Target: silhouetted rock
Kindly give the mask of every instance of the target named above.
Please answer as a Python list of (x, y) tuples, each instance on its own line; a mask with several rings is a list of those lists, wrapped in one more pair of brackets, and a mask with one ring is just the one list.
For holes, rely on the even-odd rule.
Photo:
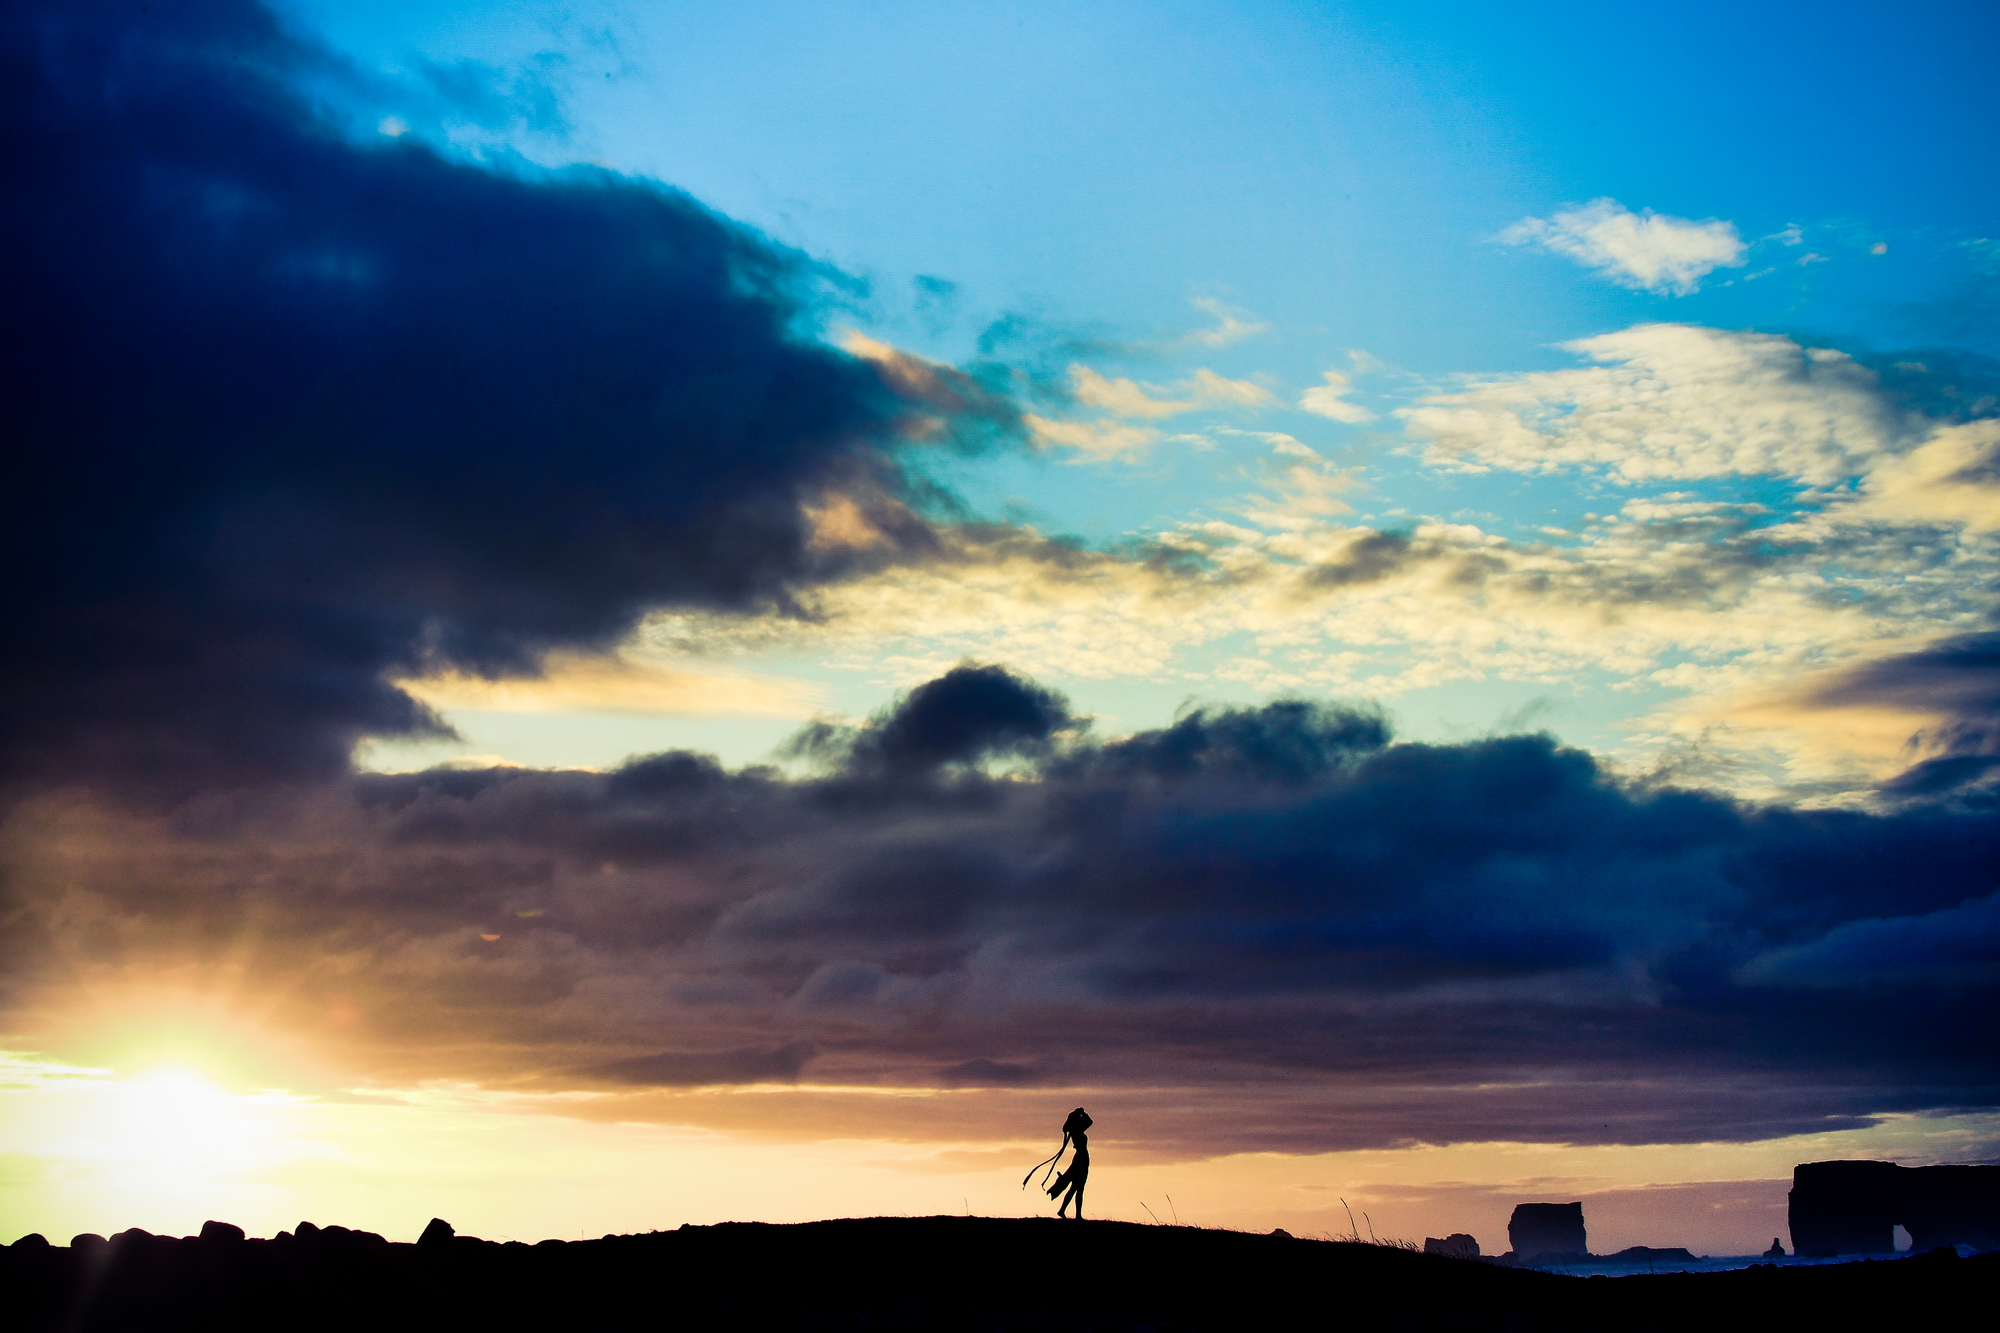
[(301, 1239), (308, 1239), (318, 1235), (321, 1229), (315, 1224), (309, 1221), (301, 1221), (294, 1229), (294, 1235)]
[(1454, 1233), (1444, 1238), (1425, 1238), (1424, 1253), (1464, 1259), (1476, 1259), (1480, 1257), (1480, 1248), (1475, 1237), (1465, 1233)]
[(81, 1233), (72, 1237), (69, 1248), (73, 1250), (92, 1249), (108, 1244), (106, 1237), (95, 1233)]
[(1910, 1233), (1915, 1251), (1964, 1243), (1983, 1250), (2000, 1246), (2000, 1166), (1952, 1165), (1910, 1168), (1880, 1161), (1842, 1160), (1797, 1165), (1789, 1198), (1789, 1219), (1795, 1253), (1800, 1257), (1824, 1258), (1852, 1254), (1885, 1254), (1894, 1252), (1893, 1228), (1900, 1224)]
[(245, 1239), (245, 1231), (234, 1224), (210, 1219), (204, 1222), (200, 1230), (199, 1239), (205, 1242), (239, 1242)]
[(433, 1217), (426, 1226), (420, 1236), (417, 1243), (421, 1246), (429, 1247), (450, 1245), (455, 1237), (455, 1229), (443, 1219)]
[(1270, 1235), (1277, 1237), (1281, 1237), (1287, 1239), (1293, 1239), (1292, 1233), (1279, 1226), (1279, 1228), (1274, 1228)]
[(315, 1244), (339, 1249), (358, 1248), (379, 1248), (388, 1246), (389, 1242), (382, 1236), (376, 1233), (344, 1227), (336, 1224), (318, 1228), (312, 1238)]
[(1600, 1262), (1619, 1264), (1647, 1263), (1652, 1264), (1673, 1263), (1686, 1264), (1698, 1262), (1698, 1258), (1684, 1247), (1662, 1247), (1632, 1246), (1611, 1255), (1601, 1257)]
[(41, 1233), (31, 1232), (17, 1239), (10, 1248), (28, 1250), (40, 1250), (50, 1248), (50, 1242)]
[(1551, 1258), (1569, 1258), (1587, 1255), (1587, 1242), (1582, 1204), (1578, 1201), (1569, 1203), (1534, 1203), (1517, 1205), (1509, 1221), (1509, 1238), (1514, 1257), (1524, 1262)]
[(1770, 1249), (1765, 1252), (1762, 1257), (1769, 1259), (1778, 1259), (1788, 1257), (1779, 1237), (1774, 1237)]

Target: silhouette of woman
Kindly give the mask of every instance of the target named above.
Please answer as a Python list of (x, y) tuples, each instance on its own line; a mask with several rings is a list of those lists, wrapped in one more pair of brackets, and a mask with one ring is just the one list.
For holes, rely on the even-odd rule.
[(1072, 1146), (1075, 1150), (1069, 1167), (1046, 1189), (1051, 1198), (1062, 1196), (1058, 1211), (1058, 1217), (1066, 1217), (1070, 1202), (1076, 1203), (1076, 1220), (1082, 1220), (1084, 1191), (1089, 1171), (1089, 1157), (1087, 1131), (1094, 1123), (1083, 1108), (1079, 1107), (1070, 1113), (1063, 1126), (1064, 1141), (1055, 1156), (1031, 1169), (1023, 1181), (1023, 1187), (1036, 1171), (1046, 1166), (1051, 1169)]

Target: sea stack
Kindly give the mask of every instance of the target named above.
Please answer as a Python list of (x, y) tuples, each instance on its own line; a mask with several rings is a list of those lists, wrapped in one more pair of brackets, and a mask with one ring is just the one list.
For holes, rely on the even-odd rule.
[(1585, 1257), (1588, 1253), (1582, 1203), (1578, 1201), (1567, 1203), (1531, 1203), (1517, 1205), (1509, 1222), (1509, 1237), (1514, 1257), (1521, 1260)]

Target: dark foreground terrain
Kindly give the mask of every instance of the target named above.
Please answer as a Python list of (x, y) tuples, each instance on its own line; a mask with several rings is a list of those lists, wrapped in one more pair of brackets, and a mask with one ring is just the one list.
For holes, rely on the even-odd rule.
[(1239, 1330), (1326, 1327), (1373, 1333), (1404, 1329), (1533, 1330), (1837, 1330), (1937, 1324), (1957, 1312), (1989, 1310), (2000, 1283), (2000, 1253), (1962, 1259), (1950, 1250), (1898, 1261), (1619, 1278), (1562, 1276), (1373, 1246), (1113, 1222), (937, 1217), (846, 1220), (787, 1226), (736, 1224), (533, 1246), (437, 1236), (413, 1246), (329, 1227), (271, 1240), (163, 1238), (130, 1231), (98, 1245), (0, 1249), (0, 1324), (23, 1333), (33, 1330), (341, 1330), (696, 1330)]

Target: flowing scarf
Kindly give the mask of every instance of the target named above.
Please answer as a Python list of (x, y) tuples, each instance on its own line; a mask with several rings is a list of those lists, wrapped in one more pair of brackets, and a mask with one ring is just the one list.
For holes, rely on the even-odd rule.
[(1055, 1155), (1032, 1168), (1023, 1179), (1021, 1186), (1024, 1190), (1029, 1180), (1033, 1178), (1036, 1172), (1042, 1170), (1045, 1166), (1049, 1169), (1044, 1175), (1042, 1186), (1046, 1186), (1048, 1175), (1053, 1173), (1054, 1167), (1068, 1149), (1070, 1145), (1070, 1135), (1066, 1132), (1064, 1136), (1063, 1143)]

